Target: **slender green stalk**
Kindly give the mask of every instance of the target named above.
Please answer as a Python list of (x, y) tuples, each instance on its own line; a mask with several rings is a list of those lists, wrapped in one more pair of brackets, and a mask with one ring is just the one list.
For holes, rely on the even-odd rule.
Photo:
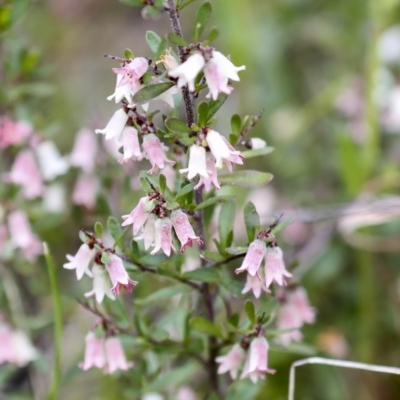
[(52, 380), (48, 396), (48, 400), (57, 400), (57, 395), (60, 381), (61, 371), (61, 355), (62, 333), (63, 326), (62, 323), (62, 315), (60, 295), (59, 290), (54, 262), (51, 256), (47, 243), (43, 242), (44, 254), (48, 270), (52, 295), (54, 303), (54, 360)]

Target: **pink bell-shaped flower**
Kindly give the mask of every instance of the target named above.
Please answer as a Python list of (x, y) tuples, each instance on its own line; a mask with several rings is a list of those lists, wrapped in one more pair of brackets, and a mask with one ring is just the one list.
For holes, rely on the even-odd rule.
[(265, 255), (267, 252), (267, 248), (265, 243), (263, 240), (255, 239), (249, 246), (248, 250), (240, 268), (236, 269), (235, 272), (237, 274), (242, 272), (247, 271), (250, 276), (254, 277), (257, 273), (263, 260)]
[(98, 338), (96, 337), (95, 333), (90, 331), (86, 336), (85, 340), (86, 344), (85, 348), (84, 361), (79, 364), (79, 367), (85, 371), (93, 367), (104, 369), (107, 363), (104, 346), (104, 337)]
[(130, 279), (126, 271), (121, 258), (111, 253), (109, 256), (110, 259), (105, 265), (110, 277), (113, 286), (111, 290), (114, 294), (118, 296), (120, 291), (121, 287), (125, 288), (128, 292), (132, 292), (132, 286), (138, 285), (138, 282)]
[(118, 161), (121, 163), (125, 162), (131, 159), (136, 160), (141, 160), (143, 157), (141, 150), (139, 141), (138, 132), (134, 127), (125, 127), (122, 133), (120, 143), (123, 147), (123, 157)]
[(165, 152), (159, 139), (155, 134), (148, 134), (143, 137), (143, 148), (152, 166), (152, 168), (147, 172), (151, 174), (158, 171), (158, 169), (163, 169), (166, 164), (174, 165), (176, 163), (166, 158)]
[(169, 76), (176, 78), (178, 78), (178, 88), (188, 85), (190, 92), (195, 90), (194, 82), (197, 76), (201, 71), (205, 65), (205, 61), (203, 56), (199, 53), (195, 53), (189, 57), (186, 61), (177, 67), (173, 69), (168, 72)]
[(193, 241), (197, 241), (200, 245), (203, 243), (201, 239), (195, 235), (195, 233), (190, 223), (186, 214), (180, 210), (174, 210), (171, 214), (170, 218), (176, 234), (181, 244), (181, 252), (183, 253), (186, 246), (192, 247)]
[(90, 210), (94, 209), (96, 205), (96, 201), (99, 190), (100, 183), (97, 176), (90, 174), (82, 173), (78, 178), (75, 184), (72, 195), (72, 200), (74, 204), (83, 206)]
[(129, 107), (133, 105), (132, 100), (132, 95), (134, 94), (132, 90), (131, 84), (128, 82), (122, 85), (120, 84), (123, 78), (123, 75), (119, 74), (117, 76), (115, 90), (113, 94), (107, 97), (108, 98), (106, 99), (110, 101), (114, 99), (116, 104), (120, 102), (121, 100), (125, 98), (128, 103)]
[(144, 249), (147, 250), (152, 246), (154, 245), (155, 235), (155, 223), (157, 219), (157, 218), (154, 214), (150, 214), (146, 221), (142, 230), (142, 235), (138, 236), (134, 238), (136, 241), (140, 240), (144, 240)]
[(131, 86), (131, 90), (135, 93), (139, 89), (140, 85), (139, 79), (147, 72), (149, 64), (147, 60), (143, 57), (138, 57), (126, 63), (123, 67), (117, 68), (113, 68), (113, 72), (117, 74), (122, 76), (122, 78), (118, 83), (118, 87), (122, 87), (128, 84)]
[(268, 368), (268, 355), (269, 345), (265, 337), (258, 337), (253, 339), (250, 345), (245, 364), (241, 377), (241, 379), (250, 378), (254, 384), (257, 382), (259, 378), (263, 380), (265, 379), (265, 374), (268, 373), (274, 374), (276, 371)]
[(254, 276), (249, 275), (251, 274), (247, 274), (247, 279), (246, 284), (242, 292), (242, 294), (244, 294), (250, 291), (252, 291), (255, 297), (259, 299), (262, 290), (266, 293), (270, 293), (270, 291), (266, 288), (265, 284), (265, 280), (260, 276), (260, 272)]
[(285, 282), (284, 277), (290, 278), (293, 275), (285, 269), (285, 265), (283, 259), (283, 254), (281, 248), (277, 247), (268, 247), (266, 257), (265, 267), (266, 285), (267, 289), (271, 285), (274, 280), (277, 284), (282, 286), (286, 285), (286, 280)]
[(84, 242), (80, 247), (78, 251), (75, 256), (68, 255), (66, 256), (69, 262), (64, 264), (63, 267), (67, 269), (75, 269), (76, 271), (77, 279), (80, 280), (85, 273), (92, 277), (92, 274), (89, 269), (92, 262), (96, 253), (96, 248), (91, 248)]
[(22, 193), (25, 198), (32, 199), (42, 195), (44, 191), (44, 187), (41, 174), (32, 151), (27, 149), (19, 152), (11, 168), (10, 172), (4, 175), (4, 180), (11, 183), (22, 186)]
[(239, 370), (240, 369), (245, 358), (245, 352), (239, 344), (235, 344), (231, 349), (226, 355), (217, 357), (216, 362), (220, 364), (218, 370), (218, 374), (223, 374), (229, 372), (233, 381), (237, 378)]
[(288, 302), (292, 304), (295, 307), (303, 322), (311, 324), (315, 322), (316, 312), (315, 308), (311, 307), (308, 298), (307, 294), (304, 288), (298, 286), (287, 294)]
[(206, 169), (208, 176), (206, 177), (200, 175), (200, 178), (198, 183), (194, 188), (195, 190), (199, 189), (203, 184), (206, 192), (207, 192), (211, 190), (213, 185), (216, 189), (220, 189), (220, 185), (218, 181), (217, 172), (215, 165), (216, 161), (213, 155), (209, 152), (207, 152), (206, 155)]
[(158, 218), (155, 223), (155, 247), (151, 253), (152, 255), (156, 254), (159, 250), (163, 251), (168, 258), (171, 253), (171, 249), (175, 250), (175, 249), (172, 243), (172, 224), (170, 218)]
[[(207, 132), (206, 141), (212, 153), (216, 160), (216, 164), (215, 165), (217, 169), (222, 168), (224, 162), (228, 162), (232, 163), (243, 164), (243, 157), (239, 151), (235, 150), (227, 141), (224, 137), (217, 132), (211, 129)], [(229, 168), (231, 170), (230, 164), (227, 164)]]
[(140, 199), (136, 207), (132, 210), (130, 214), (121, 216), (124, 221), (121, 226), (126, 226), (132, 224), (133, 226), (133, 235), (136, 235), (142, 227), (146, 221), (149, 215), (150, 210), (148, 211), (146, 207), (150, 200), (148, 196), (145, 196)]
[(78, 132), (76, 136), (73, 148), (69, 158), (69, 161), (72, 166), (81, 168), (85, 173), (92, 173), (94, 170), (98, 149), (98, 145), (97, 138), (92, 131), (86, 128), (81, 128)]
[(33, 129), (32, 125), (28, 122), (24, 121), (13, 121), (6, 116), (0, 118), (0, 148), (6, 148), (11, 145), (17, 145), (21, 144), (29, 138), (33, 133)]
[(193, 144), (190, 148), (188, 167), (183, 169), (179, 170), (180, 173), (187, 173), (187, 180), (191, 180), (197, 175), (208, 179), (209, 175), (207, 171), (206, 158), (206, 151), (204, 147)]
[(95, 263), (92, 268), (93, 280), (93, 288), (91, 291), (84, 293), (85, 297), (90, 297), (94, 295), (98, 303), (102, 302), (105, 296), (109, 297), (111, 300), (115, 300), (115, 297), (111, 290), (112, 289), (111, 285), (110, 278), (105, 268)]
[(106, 140), (112, 139), (112, 138), (120, 136), (128, 120), (128, 116), (124, 109), (122, 108), (115, 112), (105, 128), (103, 129), (96, 129), (95, 132), (97, 134), (104, 134)]
[(277, 330), (285, 330), (292, 329), (292, 331), (284, 333), (278, 336), (278, 339), (283, 345), (288, 346), (293, 340), (298, 342), (302, 340), (303, 336), (300, 330), (303, 324), (302, 319), (298, 311), (294, 305), (288, 302), (284, 304), (280, 307), (279, 312), (277, 316)]
[(119, 338), (114, 336), (105, 339), (105, 350), (107, 362), (107, 366), (105, 372), (111, 374), (118, 370), (127, 370), (134, 366), (133, 362), (128, 362), (125, 356), (124, 351)]

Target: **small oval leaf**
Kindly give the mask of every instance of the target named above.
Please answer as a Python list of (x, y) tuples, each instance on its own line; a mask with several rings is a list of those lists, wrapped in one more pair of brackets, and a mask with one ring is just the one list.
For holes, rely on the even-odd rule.
[(273, 179), (273, 175), (269, 173), (251, 170), (244, 170), (242, 171), (238, 171), (231, 174), (222, 175), (218, 177), (221, 184), (232, 186), (238, 186), (248, 188), (252, 188), (259, 187), (263, 186), (267, 184)]
[(192, 131), (191, 130), (188, 125), (184, 122), (176, 118), (167, 118), (164, 123), (167, 128), (171, 131), (177, 133), (189, 133)]
[(153, 99), (157, 97), (175, 85), (175, 83), (171, 82), (163, 82), (161, 83), (154, 84), (147, 86), (146, 86), (141, 89), (137, 92), (135, 94), (133, 97), (133, 101), (137, 104), (141, 104), (146, 103)]

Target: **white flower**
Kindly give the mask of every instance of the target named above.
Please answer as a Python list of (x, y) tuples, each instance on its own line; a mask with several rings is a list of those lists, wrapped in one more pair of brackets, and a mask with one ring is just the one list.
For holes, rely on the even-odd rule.
[(71, 165), (77, 167), (81, 168), (84, 172), (89, 173), (93, 172), (95, 165), (98, 149), (98, 145), (97, 138), (92, 131), (86, 128), (82, 128), (84, 129), (80, 129), (76, 136), (74, 143), (73, 149), (70, 155), (69, 160)]
[(60, 155), (56, 146), (52, 141), (46, 141), (39, 144), (35, 149), (40, 169), (45, 180), (51, 180), (60, 175), (62, 175), (68, 170), (69, 166), (65, 159)]
[(118, 161), (121, 163), (130, 159), (139, 160), (143, 159), (144, 155), (141, 151), (138, 134), (138, 130), (130, 126), (129, 127), (125, 127), (121, 135), (121, 140), (117, 142), (123, 146), (123, 157)]
[(400, 25), (395, 25), (384, 31), (379, 39), (378, 44), (378, 52), (380, 57), (383, 62), (390, 64), (396, 64), (400, 63)]
[(115, 99), (115, 104), (119, 103), (124, 97), (126, 99), (129, 105), (132, 105), (132, 88), (130, 83), (129, 82), (124, 84), (125, 85), (120, 85), (120, 83), (124, 75), (118, 74), (117, 75), (115, 91), (113, 94), (107, 97), (107, 100), (111, 101), (111, 100)]
[(109, 276), (105, 268), (97, 264), (94, 264), (92, 269), (93, 277), (93, 288), (90, 292), (84, 293), (85, 297), (95, 296), (97, 302), (100, 303), (103, 301), (105, 295), (111, 299), (111, 300), (115, 300), (115, 297), (111, 290), (112, 287)]
[(93, 247), (92, 249), (85, 243), (80, 246), (78, 251), (75, 256), (68, 255), (66, 256), (69, 262), (64, 264), (63, 267), (67, 269), (76, 269), (77, 280), (79, 280), (83, 277), (84, 273), (88, 274), (89, 276), (93, 276), (89, 269), (89, 267), (97, 251)]
[(105, 134), (105, 139), (108, 140), (112, 138), (117, 137), (121, 134), (128, 120), (128, 116), (126, 112), (121, 108), (115, 112), (105, 128), (103, 129), (95, 129), (96, 134)]
[(199, 53), (195, 53), (188, 58), (185, 62), (174, 69), (169, 71), (169, 74), (171, 77), (178, 78), (178, 88), (180, 88), (187, 84), (190, 91), (195, 91), (194, 80), (204, 67), (205, 63), (204, 57)]
[(207, 173), (206, 158), (206, 151), (204, 147), (193, 144), (190, 148), (190, 152), (188, 166), (187, 168), (178, 170), (181, 173), (187, 173), (187, 179), (189, 180), (193, 179), (197, 174), (205, 178), (209, 178), (209, 174)]

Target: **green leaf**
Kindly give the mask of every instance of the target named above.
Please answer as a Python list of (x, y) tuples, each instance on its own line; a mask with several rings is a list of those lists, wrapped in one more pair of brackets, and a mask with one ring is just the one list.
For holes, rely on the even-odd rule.
[(157, 54), (162, 40), (155, 32), (151, 31), (147, 31), (145, 36), (147, 43), (149, 46), (151, 51), (155, 54)]
[(173, 33), (169, 33), (168, 36), (168, 40), (169, 42), (178, 46), (186, 47), (188, 45), (186, 41), (181, 37)]
[(167, 186), (166, 181), (166, 177), (162, 174), (160, 174), (159, 179), (159, 184), (160, 192), (163, 193), (164, 193)]
[(247, 235), (250, 243), (254, 240), (256, 229), (260, 228), (260, 221), (259, 216), (253, 203), (249, 202), (245, 204), (244, 211), (244, 220), (246, 228)]
[(195, 184), (196, 183), (189, 183), (180, 189), (180, 191), (176, 194), (175, 199), (176, 201), (181, 198), (185, 196), (187, 194), (193, 192)]
[(259, 149), (257, 149), (247, 150), (242, 152), (242, 154), (246, 160), (247, 159), (252, 158), (268, 154), (272, 153), (275, 149), (272, 147), (267, 146)]
[(197, 109), (198, 115), (198, 120), (197, 125), (201, 128), (205, 126), (207, 122), (208, 114), (208, 104), (205, 102), (201, 102), (198, 107)]
[[(223, 248), (229, 247), (231, 245), (232, 241), (227, 239), (229, 235), (230, 237), (230, 233), (233, 232), (233, 228), (235, 217), (235, 205), (233, 202), (229, 202), (222, 205), (220, 210), (218, 227), (219, 233), (219, 241)], [(230, 238), (233, 240), (233, 236)]]
[(167, 206), (165, 207), (169, 210), (174, 210), (179, 208), (180, 207), (179, 203), (173, 202), (168, 202)]
[(153, 266), (157, 266), (168, 260), (168, 257), (163, 253), (159, 253), (154, 255), (148, 254), (144, 256), (139, 258), (139, 263), (142, 264)]
[(224, 274), (221, 283), (224, 288), (228, 290), (229, 293), (235, 296), (241, 296), (242, 294), (243, 287), (243, 283), (241, 283), (236, 280), (232, 279), (225, 275)]
[(198, 41), (201, 35), (205, 28), (206, 23), (210, 16), (212, 11), (212, 7), (210, 2), (206, 1), (199, 8), (196, 13), (194, 22), (193, 37), (193, 41), (196, 42)]
[(272, 229), (272, 233), (275, 235), (282, 231), (283, 230), (293, 222), (294, 218), (294, 216), (290, 216), (290, 217), (286, 219), (280, 223), (274, 228)]
[[(110, 235), (111, 235), (115, 242), (120, 239), (120, 236), (124, 233), (122, 228), (119, 222), (112, 216), (110, 216), (107, 220), (107, 229)], [(123, 249), (123, 245), (122, 243), (122, 247)]]
[(247, 300), (244, 307), (245, 309), (245, 311), (249, 319), (253, 325), (256, 323), (256, 317), (255, 308), (253, 302), (249, 300)]
[(165, 37), (163, 37), (159, 45), (156, 53), (155, 54), (155, 60), (157, 60), (159, 59), (161, 55), (165, 54), (167, 47), (167, 42)]
[(223, 334), (222, 329), (214, 324), (210, 321), (202, 317), (194, 317), (189, 321), (190, 327), (194, 330), (213, 336), (221, 338), (223, 338)]
[(185, 133), (187, 134), (191, 132), (191, 130), (186, 123), (176, 118), (167, 118), (164, 123), (167, 128), (171, 131), (177, 133)]
[(229, 174), (219, 176), (218, 178), (221, 184), (232, 186), (238, 186), (248, 188), (254, 188), (263, 186), (267, 184), (272, 180), (273, 176), (272, 174), (258, 171), (250, 170), (242, 170), (244, 171), (239, 171)]
[(144, 1), (142, 0), (119, 0), (123, 3), (129, 6), (131, 6), (135, 7), (144, 5)]
[(157, 97), (175, 85), (175, 83), (171, 82), (161, 82), (163, 83), (158, 83), (147, 86), (144, 87), (134, 94), (133, 99), (134, 103), (139, 104), (144, 104)]
[(111, 260), (111, 259), (108, 253), (104, 252), (103, 251), (101, 258), (101, 262), (104, 264), (108, 264)]
[(220, 262), (224, 260), (224, 257), (219, 254), (219, 253), (205, 250), (202, 254), (202, 257), (206, 260), (210, 262)]
[(132, 59), (134, 58), (134, 54), (133, 54), (132, 50), (127, 48), (127, 49), (124, 50), (124, 57), (127, 59)]
[(83, 230), (80, 230), (79, 232), (79, 236), (80, 240), (84, 243), (89, 239), (88, 237)]
[(140, 178), (144, 178), (147, 182), (147, 183), (149, 190), (146, 190), (146, 193), (150, 192), (154, 191), (153, 190), (149, 184), (149, 182), (156, 188), (157, 188), (159, 184), (159, 180), (157, 176), (153, 174), (150, 174), (145, 171), (140, 171), (140, 175), (139, 173)]
[(224, 203), (230, 201), (231, 201), (237, 196), (231, 195), (221, 195), (223, 196), (218, 196), (212, 197), (204, 201), (196, 206), (195, 210), (201, 210), (212, 205), (219, 203)]
[(161, 7), (153, 6), (148, 5), (142, 9), (142, 18), (149, 21), (155, 21), (159, 19), (162, 15), (164, 11), (165, 10)]
[(228, 96), (226, 94), (222, 93), (220, 93), (216, 101), (212, 100), (208, 103), (208, 121), (210, 121), (210, 120), (214, 115), (221, 107), (225, 102)]
[(234, 114), (231, 118), (231, 129), (232, 133), (236, 134), (236, 135), (240, 134), (241, 128), (241, 118), (238, 114)]
[(236, 255), (243, 254), (247, 253), (248, 249), (248, 247), (243, 246), (239, 246), (237, 247), (229, 247), (225, 249), (226, 253), (233, 255)]
[(171, 299), (171, 297), (178, 294), (187, 293), (191, 291), (191, 288), (187, 285), (180, 284), (173, 286), (165, 287), (153, 293), (145, 298), (135, 299), (135, 304), (141, 305), (148, 304), (153, 302)]
[(193, 280), (210, 283), (217, 282), (220, 280), (220, 274), (218, 270), (210, 268), (203, 267), (193, 270), (194, 271), (189, 271), (183, 274), (182, 278), (189, 280)]
[(214, 27), (210, 30), (210, 31), (207, 39), (209, 43), (213, 42), (214, 41), (218, 38), (219, 34), (219, 32), (218, 28)]
[(142, 176), (141, 178), (140, 176), (140, 184), (143, 191), (147, 193), (152, 192), (152, 189), (149, 183), (146, 178)]
[(97, 238), (101, 239), (102, 237), (103, 231), (103, 227), (101, 223), (100, 222), (96, 222), (94, 226), (94, 230)]

